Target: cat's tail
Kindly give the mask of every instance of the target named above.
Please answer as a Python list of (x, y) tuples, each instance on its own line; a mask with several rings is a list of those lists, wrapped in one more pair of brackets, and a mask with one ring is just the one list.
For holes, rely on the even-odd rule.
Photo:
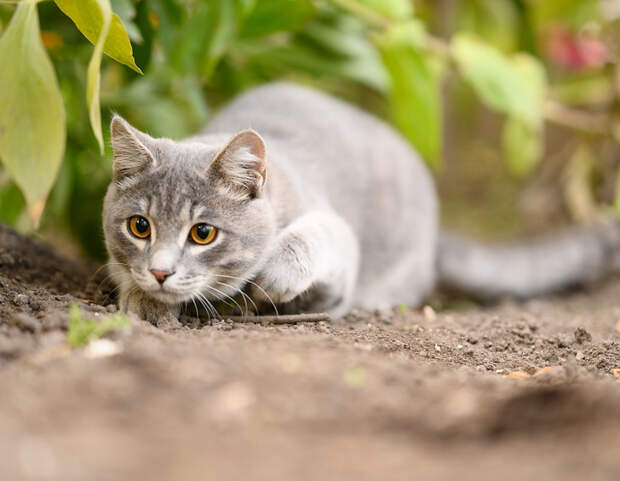
[(586, 284), (620, 268), (620, 220), (609, 223), (586, 227), (573, 228), (559, 234), (527, 241), (488, 245), (467, 240), (445, 233), (440, 234), (438, 254), (438, 272), (440, 285), (457, 290), (482, 300), (491, 300), (506, 296), (527, 298)]

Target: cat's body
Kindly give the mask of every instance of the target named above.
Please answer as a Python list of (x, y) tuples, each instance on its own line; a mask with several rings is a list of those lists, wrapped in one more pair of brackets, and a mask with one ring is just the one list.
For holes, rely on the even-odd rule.
[[(112, 126), (115, 155), (115, 180), (109, 188), (104, 209), (104, 226), (114, 277), (121, 287), (121, 307), (147, 318), (155, 317), (168, 309), (175, 313), (182, 304), (204, 297), (208, 300), (226, 299), (248, 285), (253, 301), (274, 300), (281, 311), (328, 311), (337, 317), (354, 307), (379, 308), (401, 304), (418, 305), (434, 288), (439, 275), (453, 285), (482, 297), (509, 294), (524, 296), (542, 293), (597, 276), (606, 271), (619, 240), (615, 225), (581, 231), (526, 247), (485, 248), (439, 234), (437, 197), (432, 180), (418, 155), (391, 127), (354, 107), (320, 93), (293, 85), (273, 84), (245, 93), (214, 117), (202, 134), (178, 143), (147, 137), (116, 117)], [(193, 225), (215, 226), (218, 234), (208, 245), (197, 245), (189, 234)], [(130, 218), (140, 226), (149, 225), (149, 236), (143, 239), (131, 233)]]

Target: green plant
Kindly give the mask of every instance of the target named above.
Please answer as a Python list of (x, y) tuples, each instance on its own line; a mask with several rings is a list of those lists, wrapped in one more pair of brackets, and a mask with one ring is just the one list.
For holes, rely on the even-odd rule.
[[(433, 2), (425, 0), (73, 0), (42, 1), (24, 0), (16, 5), (0, 4), (0, 160), (0, 219), (28, 231), (41, 218), (42, 228), (68, 232), (94, 257), (103, 253), (98, 227), (102, 199), (111, 171), (110, 149), (101, 155), (108, 134), (101, 126), (115, 110), (152, 135), (179, 138), (196, 132), (217, 107), (247, 87), (283, 77), (322, 87), (392, 121), (435, 169), (441, 169), (445, 139), (445, 103), (463, 106), (459, 113), (466, 125), (475, 110), (474, 96), (487, 108), (501, 114), (503, 163), (516, 178), (528, 177), (545, 157), (546, 130), (549, 123), (566, 126), (589, 155), (569, 156), (573, 174), (569, 192), (591, 195), (598, 189), (592, 182), (593, 172), (605, 169), (605, 176), (616, 175), (618, 166), (595, 155), (603, 148), (617, 148), (620, 132), (617, 120), (618, 90), (614, 82), (619, 70), (613, 49), (620, 15), (602, 7), (604, 0), (526, 2), (522, 0), (463, 0), (459, 2)], [(103, 52), (115, 61), (101, 60)]]
[(88, 345), (90, 342), (116, 330), (128, 328), (130, 325), (130, 321), (125, 315), (118, 313), (107, 316), (98, 321), (91, 319), (84, 318), (77, 304), (71, 304), (70, 309), (70, 314), (67, 333), (67, 342), (71, 348), (76, 348)]
[[(36, 0), (22, 0), (17, 6), (10, 23), (0, 41), (0, 68), (3, 72), (0, 83), (0, 155), (7, 170), (25, 196), (30, 217), (38, 225), (48, 195), (55, 180), (63, 157), (65, 144), (65, 112), (61, 94), (51, 62), (42, 44)], [(103, 155), (103, 142), (100, 111), (100, 68), (103, 51), (140, 72), (133, 59), (131, 45), (121, 21), (117, 16), (113, 16), (109, 0), (54, 0), (59, 8), (74, 21), (79, 30), (96, 46), (88, 66), (86, 95), (91, 125)]]

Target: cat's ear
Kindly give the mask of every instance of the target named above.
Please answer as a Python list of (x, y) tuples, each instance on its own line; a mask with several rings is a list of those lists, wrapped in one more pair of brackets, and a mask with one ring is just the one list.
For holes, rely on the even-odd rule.
[(226, 185), (226, 188), (244, 197), (253, 198), (259, 196), (266, 179), (266, 151), (264, 142), (260, 135), (253, 130), (245, 130), (236, 134), (216, 156), (210, 166), (210, 172)]
[(137, 174), (155, 163), (154, 157), (145, 144), (147, 135), (143, 134), (133, 127), (119, 115), (114, 115), (111, 124), (111, 141), (114, 153), (114, 158), (113, 173), (114, 181), (119, 182), (125, 178), (133, 176)]

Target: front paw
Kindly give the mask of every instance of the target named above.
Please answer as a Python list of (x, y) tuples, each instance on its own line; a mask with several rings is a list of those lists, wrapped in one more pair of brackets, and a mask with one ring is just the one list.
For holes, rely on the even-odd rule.
[(164, 304), (149, 297), (141, 291), (133, 291), (123, 299), (124, 296), (121, 296), (121, 307), (127, 314), (133, 314), (139, 318), (159, 327), (177, 327), (177, 323), (180, 326), (178, 319), (180, 312), (180, 306)]
[(293, 263), (271, 262), (265, 266), (260, 274), (256, 276), (251, 287), (252, 297), (261, 301), (273, 302), (275, 304), (283, 304), (291, 301), (306, 292), (312, 285), (314, 280), (310, 271), (302, 265)]

